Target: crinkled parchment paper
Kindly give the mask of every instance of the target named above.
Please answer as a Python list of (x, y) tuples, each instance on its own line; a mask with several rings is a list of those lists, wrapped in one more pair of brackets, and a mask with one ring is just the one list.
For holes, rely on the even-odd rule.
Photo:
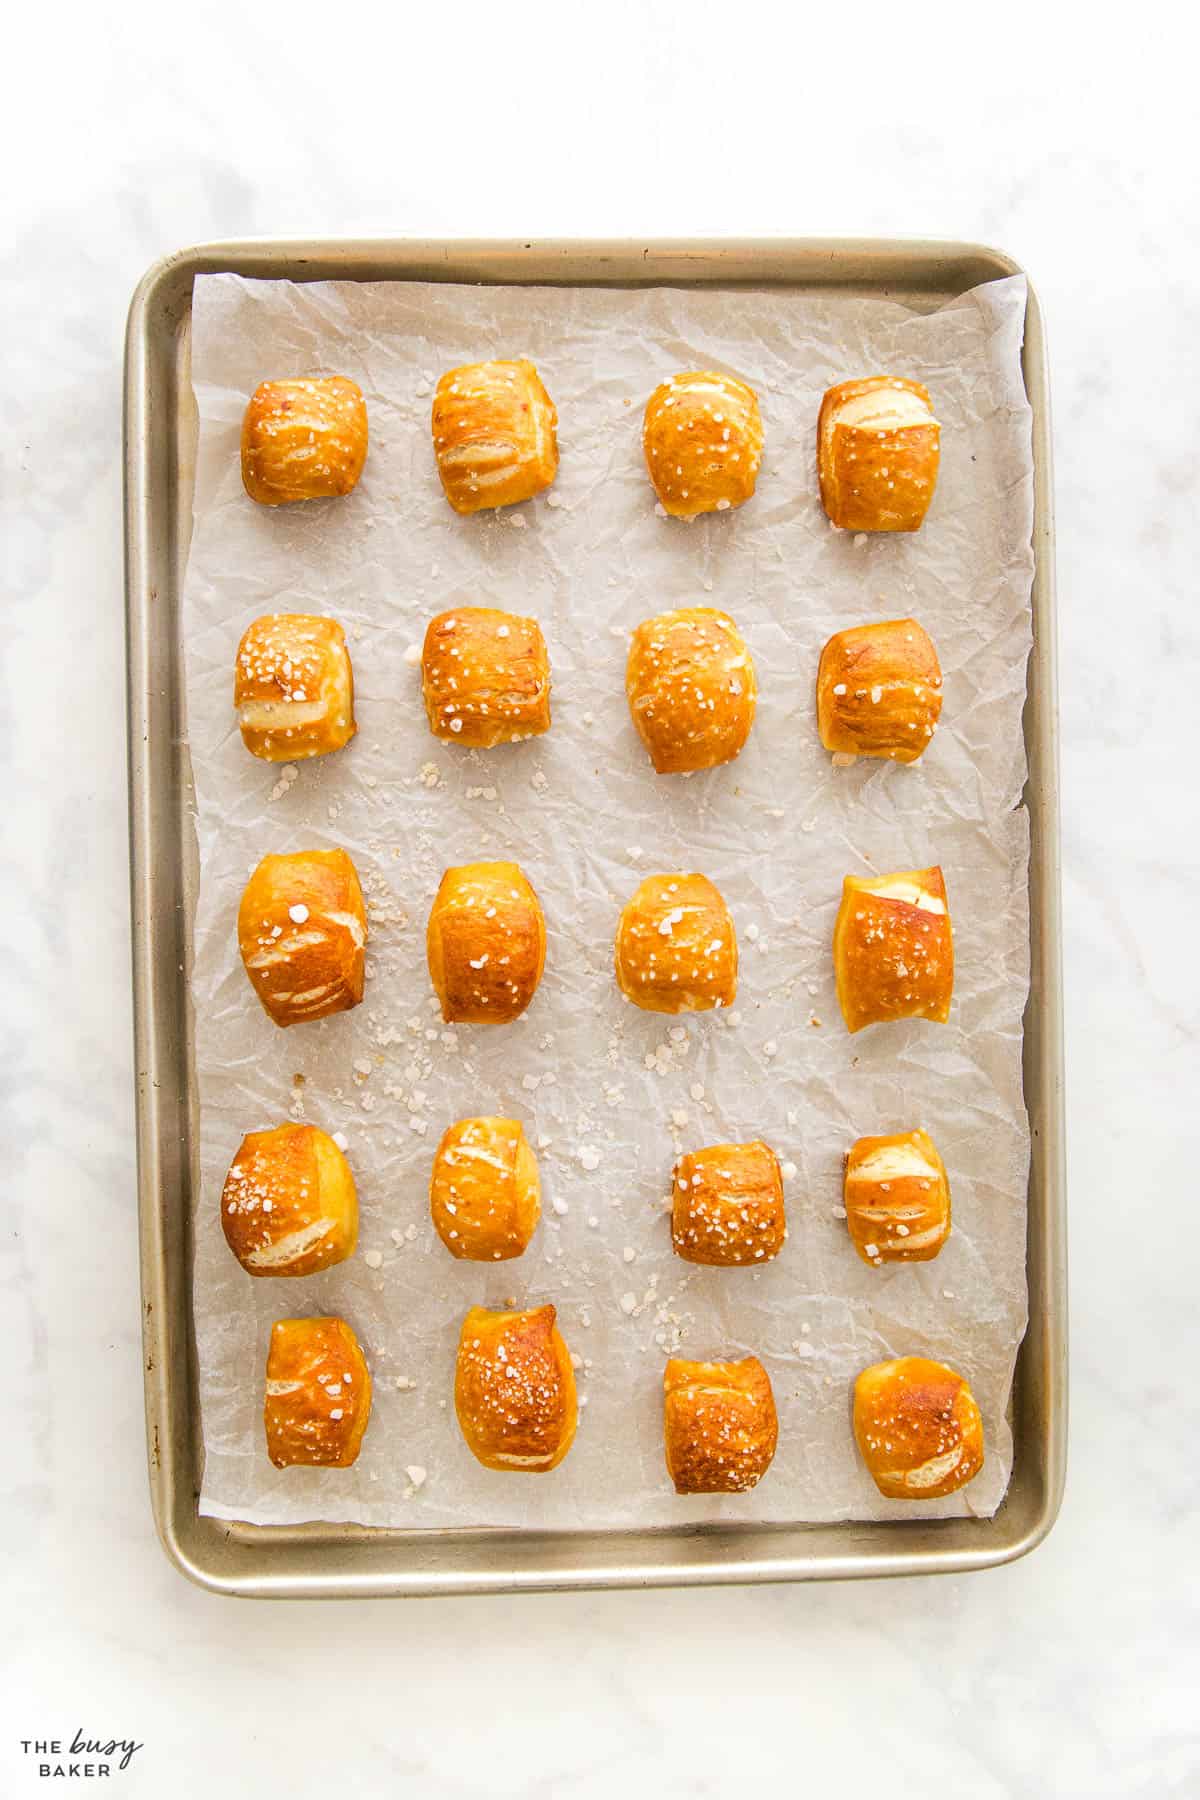
[[(183, 618), (201, 872), (194, 968), (202, 1169), (194, 1283), (206, 1456), (201, 1511), (270, 1524), (324, 1518), (406, 1526), (493, 1523), (593, 1527), (731, 1518), (782, 1521), (994, 1512), (1011, 1471), (1008, 1388), (1026, 1316), (1025, 1211), (1028, 1135), (1021, 1087), (1021, 1019), (1028, 979), (1022, 708), (1030, 633), (1032, 482), (1029, 415), (1019, 365), (1026, 289), (1020, 277), (991, 283), (925, 317), (884, 301), (775, 293), (260, 282), (215, 275), (195, 284), (192, 369), (201, 420), (194, 525)], [(355, 858), (371, 906), (366, 1000), (354, 1013), (280, 1032), (256, 1003), (237, 956), (234, 917), (243, 883), (264, 852), (339, 845)], [(761, 690), (757, 723), (739, 761), (689, 779), (654, 777), (629, 721), (622, 682), (629, 629), (655, 610), (699, 602), (731, 611), (753, 648)], [(461, 1442), (451, 1402), (457, 1326), (468, 1305), (551, 1301), (576, 1356), (583, 1409), (574, 1450), (551, 1477), (522, 1478), (481, 1469)], [(225, 1248), (217, 1215), (222, 1178), (243, 1134), (293, 1116), (345, 1133), (362, 1203), (359, 1251), (351, 1262), (306, 1280), (250, 1280)], [(813, 454), (817, 408), (827, 384), (873, 370), (904, 372), (928, 384), (943, 426), (940, 485), (921, 533), (856, 539), (829, 527), (818, 500)], [(959, 970), (952, 1018), (845, 1033), (835, 1000), (829, 944), (843, 877), (937, 862), (948, 880)], [(550, 934), (546, 973), (531, 1010), (512, 1027), (442, 1028), (422, 948), (428, 907), (444, 866), (479, 858), (518, 859), (543, 899)], [(452, 363), (531, 355), (560, 410), (561, 473), (547, 496), (502, 514), (457, 518), (440, 494), (428, 427), (433, 382)], [(552, 654), (554, 729), (542, 739), (478, 754), (430, 738), (410, 651), (437, 610), (478, 601), (536, 615)], [(244, 752), (230, 702), (235, 645), (254, 616), (272, 610), (328, 611), (345, 623), (354, 662), (360, 733), (345, 752), (282, 771)], [(832, 767), (814, 732), (813, 687), (821, 644), (839, 626), (912, 613), (931, 631), (945, 671), (944, 722), (920, 764)], [(933, 1354), (968, 1374), (983, 1412), (989, 1459), (973, 1485), (940, 1503), (883, 1503), (858, 1460), (850, 1428), (851, 1383), (866, 1363), (905, 1353)], [(641, 411), (651, 387), (675, 369), (708, 366), (739, 372), (759, 391), (767, 438), (757, 497), (742, 509), (685, 524), (657, 516), (640, 454)], [(618, 910), (645, 873), (703, 870), (728, 898), (743, 959), (736, 1009), (672, 1021), (633, 1010), (617, 994), (610, 958)], [(351, 497), (266, 510), (243, 495), (237, 444), (246, 398), (261, 379), (325, 371), (353, 376), (367, 397), (372, 442), (363, 480)], [(362, 1339), (376, 1389), (360, 1460), (350, 1471), (273, 1470), (262, 1443), (262, 1375), (271, 1320), (326, 1311), (345, 1316)], [(762, 1357), (781, 1415), (778, 1454), (748, 1497), (676, 1499), (663, 1470), (660, 1413), (664, 1355)], [(540, 1154), (544, 1219), (525, 1258), (492, 1268), (452, 1261), (429, 1226), (426, 1181), (441, 1130), (458, 1116), (519, 1116)], [(762, 1135), (786, 1162), (790, 1239), (778, 1260), (756, 1270), (695, 1269), (672, 1256), (665, 1208), (673, 1159), (683, 1148)], [(839, 1208), (842, 1155), (856, 1135), (927, 1127), (951, 1172), (955, 1232), (934, 1263), (874, 1270), (853, 1254)]]

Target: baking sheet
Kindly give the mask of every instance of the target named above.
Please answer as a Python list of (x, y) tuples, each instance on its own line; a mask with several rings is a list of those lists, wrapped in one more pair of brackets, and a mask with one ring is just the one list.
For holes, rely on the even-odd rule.
[[(1023, 1320), (1027, 1131), (1021, 1096), (1020, 1027), (1028, 967), (1021, 719), (1032, 569), (1030, 421), (1019, 369), (1024, 280), (996, 281), (925, 317), (881, 301), (738, 292), (259, 283), (224, 275), (196, 281), (192, 360), (200, 417), (195, 526), (183, 611), (202, 879), (194, 938), (202, 1179), (196, 1234), (196, 1315), (206, 1459), (201, 1511), (273, 1524), (317, 1517), (403, 1525), (514, 1523), (590, 1527), (716, 1518), (796, 1520), (994, 1511), (1012, 1463), (1004, 1409)], [(237, 959), (233, 919), (244, 879), (263, 852), (340, 843), (355, 857), (373, 910), (367, 1000), (354, 1014), (280, 1034), (257, 1008)], [(637, 620), (664, 605), (724, 605), (741, 623), (760, 669), (759, 721), (738, 763), (684, 781), (653, 778), (629, 724), (623, 693), (625, 638)], [(479, 1469), (459, 1439), (450, 1399), (457, 1324), (468, 1304), (551, 1300), (581, 1365), (581, 1431), (569, 1458), (550, 1478), (524, 1481)], [(227, 1253), (216, 1213), (221, 1180), (242, 1133), (299, 1113), (348, 1137), (363, 1210), (354, 1262), (301, 1282), (251, 1282)], [(856, 540), (830, 529), (817, 502), (812, 445), (819, 395), (833, 379), (893, 367), (929, 383), (944, 425), (941, 483), (925, 530), (913, 538)], [(834, 999), (828, 947), (842, 874), (942, 862), (956, 928), (958, 983), (953, 1021), (845, 1034)], [(559, 407), (562, 470), (550, 495), (500, 516), (458, 520), (440, 497), (427, 434), (432, 382), (451, 362), (520, 352), (533, 355)], [(543, 895), (551, 937), (546, 976), (527, 1018), (512, 1027), (443, 1029), (431, 1003), (422, 945), (426, 910), (445, 863), (513, 855)], [(477, 600), (537, 614), (555, 665), (555, 725), (548, 738), (484, 754), (430, 739), (407, 652), (435, 610)], [(912, 611), (935, 636), (946, 677), (945, 721), (921, 765), (832, 769), (812, 730), (811, 687), (821, 643), (839, 625)], [(346, 624), (355, 661), (360, 735), (345, 753), (285, 772), (244, 752), (230, 710), (233, 648), (252, 616), (281, 607), (332, 612)], [(990, 1460), (975, 1484), (942, 1502), (882, 1503), (857, 1460), (848, 1424), (852, 1376), (867, 1362), (910, 1350), (942, 1356), (971, 1376), (989, 1435)], [(686, 525), (655, 516), (637, 441), (644, 395), (674, 367), (725, 366), (752, 380), (763, 404), (768, 444), (756, 500), (740, 511)], [(744, 967), (736, 1009), (672, 1023), (627, 1008), (611, 979), (611, 937), (620, 905), (647, 871), (696, 866), (718, 881), (739, 926)], [(367, 394), (373, 441), (363, 482), (350, 499), (266, 511), (244, 499), (236, 460), (241, 412), (258, 379), (323, 369), (354, 375)], [(261, 1446), (261, 1369), (273, 1317), (340, 1311), (360, 1332), (376, 1381), (372, 1425), (353, 1471), (273, 1471)], [(769, 1366), (781, 1415), (780, 1448), (771, 1472), (749, 1497), (677, 1500), (661, 1464), (661, 1363), (671, 1349), (697, 1356), (754, 1352)], [(522, 1117), (539, 1152), (547, 1204), (527, 1257), (495, 1269), (452, 1263), (427, 1223), (427, 1169), (441, 1129), (456, 1116), (495, 1111)], [(762, 1134), (788, 1163), (789, 1245), (759, 1271), (692, 1270), (671, 1255), (663, 1202), (679, 1148)], [(920, 1124), (932, 1130), (952, 1173), (956, 1233), (934, 1264), (871, 1271), (852, 1254), (839, 1213), (841, 1154), (855, 1135)]]

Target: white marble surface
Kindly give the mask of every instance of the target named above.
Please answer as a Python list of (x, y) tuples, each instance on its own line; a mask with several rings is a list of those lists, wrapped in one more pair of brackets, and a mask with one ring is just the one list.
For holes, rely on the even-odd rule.
[[(765, 5), (460, 8), (333, 15), (327, 7), (155, 9), (139, 2), (119, 9), (26, 9), (5, 39), (1, 561), (4, 582), (2, 1119), (6, 1162), (0, 1322), (6, 1372), (0, 1793), (42, 1791), (22, 1738), (132, 1735), (145, 1745), (112, 1784), (148, 1796), (323, 1794), (459, 1797), (951, 1792), (958, 1797), (1187, 1795), (1199, 1790), (1194, 1182), (1180, 1150), (1197, 1094), (1195, 699), (1196, 344), (1200, 339), (1192, 83), (1184, 48), (1148, 21), (1109, 37), (1052, 5), (1010, 7), (1002, 35), (959, 5), (772, 20)], [(248, 1606), (200, 1594), (168, 1568), (150, 1527), (142, 1444), (127, 967), (119, 440), (121, 332), (129, 291), (152, 258), (187, 241), (229, 235), (366, 230), (444, 233), (904, 232), (991, 240), (1025, 261), (1048, 312), (1057, 427), (1073, 1309), (1073, 1416), (1067, 1504), (1052, 1538), (1027, 1561), (989, 1575), (920, 1583), (394, 1604)]]

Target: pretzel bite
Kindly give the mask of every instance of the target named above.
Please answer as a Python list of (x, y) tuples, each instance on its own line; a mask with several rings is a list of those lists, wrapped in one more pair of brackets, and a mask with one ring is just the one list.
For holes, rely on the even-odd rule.
[(438, 471), (448, 502), (459, 515), (503, 507), (529, 499), (553, 483), (557, 470), (556, 410), (531, 360), (522, 359), (465, 365), (449, 370), (438, 382), (432, 407), (432, 432)]
[(737, 377), (709, 370), (677, 373), (654, 390), (646, 406), (643, 430), (643, 446), (650, 479), (660, 505), (671, 516), (689, 520), (700, 514), (738, 507), (753, 495), (763, 447), (763, 423), (754, 389)]
[(769, 1467), (775, 1452), (779, 1428), (771, 1383), (760, 1360), (752, 1356), (738, 1361), (702, 1362), (671, 1358), (664, 1369), (664, 1440), (667, 1468), (677, 1494), (714, 1493), (741, 1493), (753, 1489)]
[(354, 864), (343, 849), (265, 856), (249, 880), (238, 911), (238, 942), (246, 972), (265, 1011), (281, 1028), (356, 1007), (363, 995), (367, 927), (363, 895)]
[(757, 693), (755, 668), (750, 653), (733, 619), (716, 609), (698, 607), (673, 610), (642, 622), (633, 633), (627, 667), (626, 690), (634, 725), (658, 773), (692, 772), (728, 762), (740, 754), (754, 721)]
[(332, 1138), (312, 1125), (288, 1122), (273, 1129), (247, 1134), (226, 1176), (219, 1211), (226, 1241), (243, 1268), (253, 1276), (305, 1276), (347, 1259), (355, 1249), (358, 1225), (356, 1188), (348, 1162)]
[(490, 608), (466, 607), (439, 614), (427, 627), (422, 658), (423, 694), (430, 730), (436, 738), (474, 748), (488, 748), (545, 733), (550, 727), (550, 667), (545, 641), (537, 621)]
[(773, 1150), (760, 1139), (746, 1143), (717, 1145), (684, 1154), (674, 1169), (671, 1226), (673, 1249), (682, 1259), (695, 1263), (720, 1266), (753, 1265), (777, 1256), (787, 1236), (781, 1167)]
[(852, 532), (916, 531), (922, 524), (934, 493), (939, 466), (940, 430), (927, 389), (915, 380), (884, 375), (840, 383), (826, 391), (819, 414), (817, 459), (821, 499), (831, 523)]
[(268, 506), (351, 493), (360, 478), (368, 448), (367, 410), (359, 385), (345, 377), (320, 377), (262, 382), (247, 405), (241, 436), (241, 460), (244, 488), (251, 499)]
[(817, 709), (820, 740), (825, 749), (835, 753), (885, 758), (904, 763), (914, 763), (929, 745), (942, 708), (942, 675), (933, 642), (914, 619), (905, 619), (843, 630), (829, 639), (821, 655), (817, 681)]
[(355, 1462), (370, 1417), (371, 1379), (355, 1334), (345, 1321), (336, 1317), (281, 1319), (273, 1325), (267, 1362), (264, 1420), (269, 1458), (277, 1468), (300, 1465), (346, 1468)]
[(475, 1261), (507, 1260), (522, 1255), (531, 1241), (540, 1216), (540, 1184), (536, 1159), (519, 1121), (495, 1116), (462, 1119), (445, 1131), (435, 1156), (430, 1187), (430, 1205), (433, 1224), (445, 1247), (457, 1258)]
[(285, 762), (323, 755), (341, 749), (355, 734), (352, 668), (341, 624), (326, 617), (296, 614), (272, 614), (255, 619), (243, 636), (236, 656), (234, 701), (243, 741), (249, 752), (268, 762)]
[(923, 1129), (905, 1133), (858, 1138), (847, 1155), (844, 1177), (844, 1203), (849, 1234), (859, 1255), (869, 1263), (927, 1261), (937, 1256), (951, 1232), (950, 1192), (945, 1166), (932, 1140)]
[(475, 1457), (487, 1468), (515, 1472), (548, 1472), (563, 1460), (571, 1446), (577, 1426), (577, 1404), (574, 1374), (569, 1352), (555, 1324), (556, 1312), (552, 1304), (526, 1311), (493, 1312), (481, 1307), (471, 1308), (462, 1324), (456, 1368), (455, 1408), (464, 1439)]
[(898, 871), (873, 880), (846, 876), (834, 934), (834, 962), (839, 1004), (847, 1027), (853, 1033), (871, 1024), (915, 1017), (945, 1022), (949, 1016), (954, 974), (953, 942), (945, 885), (940, 866), (917, 871)]
[(647, 877), (622, 911), (616, 939), (615, 965), (618, 984), (625, 997), (644, 1010), (668, 1014), (730, 1006), (736, 996), (738, 961), (736, 933), (726, 903), (714, 884), (698, 873), (678, 873)]
[(985, 1457), (981, 1415), (966, 1379), (947, 1366), (921, 1357), (907, 1357), (870, 1366), (856, 1378), (852, 1423), (859, 1451), (880, 1493), (892, 1499), (930, 1499), (943, 1497), (966, 1485), (979, 1473)]
[(447, 1023), (504, 1023), (517, 1018), (530, 1004), (543, 972), (546, 948), (545, 920), (538, 897), (519, 866), (510, 862), (480, 862), (448, 869), (442, 877), (426, 929), (429, 972)]

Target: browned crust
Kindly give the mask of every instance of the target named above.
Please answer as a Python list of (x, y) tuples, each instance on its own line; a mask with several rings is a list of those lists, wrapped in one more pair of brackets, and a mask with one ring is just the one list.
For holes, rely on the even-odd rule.
[(763, 448), (763, 425), (754, 389), (738, 377), (710, 370), (679, 372), (656, 388), (647, 402), (643, 426), (643, 447), (649, 475), (660, 505), (669, 515), (689, 520), (700, 514), (737, 508), (753, 495)]
[[(343, 629), (336, 620), (316, 615), (272, 614), (255, 619), (242, 636), (235, 662), (234, 704), (244, 745), (255, 756), (274, 763), (300, 760), (330, 753), (343, 747), (355, 734), (352, 668)], [(269, 706), (273, 713), (269, 723), (256, 723), (244, 710)], [(314, 707), (321, 708), (319, 718), (307, 717)]]
[[(835, 928), (833, 952), (839, 1004), (848, 1030), (854, 1033), (868, 1025), (916, 1017), (945, 1022), (949, 1016), (954, 976), (953, 940), (944, 879), (939, 866), (919, 871), (899, 871), (872, 881), (846, 876)], [(911, 882), (945, 910), (932, 912), (907, 899), (878, 893), (884, 883)]]
[(368, 1368), (353, 1330), (337, 1316), (279, 1320), (273, 1325), (266, 1368), (267, 1388), (263, 1410), (269, 1460), (278, 1468), (296, 1465), (348, 1468), (356, 1460), (370, 1416), (371, 1384)]
[[(817, 438), (817, 466), (822, 504), (832, 523), (851, 532), (914, 531), (921, 526), (933, 496), (939, 465), (940, 424), (932, 417), (932, 401), (927, 389), (912, 379), (884, 375), (839, 383), (826, 392), (819, 412)], [(888, 386), (919, 396), (931, 413), (929, 423), (888, 429), (840, 424), (838, 415), (847, 401)]]
[(355, 1183), (348, 1163), (335, 1142), (313, 1125), (288, 1122), (272, 1129), (246, 1135), (228, 1171), (220, 1202), (221, 1223), (229, 1248), (251, 1276), (304, 1276), (343, 1261), (355, 1251), (358, 1218)]
[(933, 1140), (923, 1129), (909, 1132), (858, 1138), (846, 1157), (843, 1189), (848, 1232), (860, 1258), (876, 1267), (886, 1263), (928, 1261), (938, 1256), (952, 1230), (950, 1189), (945, 1166)]
[(664, 1369), (664, 1441), (667, 1469), (678, 1494), (747, 1492), (756, 1486), (772, 1461), (777, 1444), (778, 1422), (772, 1387), (765, 1368), (755, 1356), (738, 1361), (698, 1362), (670, 1359)]
[(456, 1364), (455, 1408), (465, 1441), (476, 1458), (487, 1467), (507, 1472), (546, 1473), (561, 1463), (573, 1441), (577, 1424), (576, 1388), (570, 1354), (556, 1326), (553, 1304), (525, 1311), (496, 1312), (474, 1307), (463, 1320)]
[(937, 725), (942, 705), (942, 675), (934, 645), (922, 627), (912, 618), (853, 627), (834, 634), (824, 646), (819, 663), (816, 692), (819, 735), (824, 748), (835, 753), (885, 758), (907, 764), (916, 761), (926, 749)]
[(680, 1158), (674, 1169), (671, 1225), (673, 1250), (686, 1261), (715, 1266), (755, 1266), (777, 1256), (787, 1237), (782, 1175), (776, 1153), (761, 1139), (739, 1144), (721, 1144), (689, 1152)]
[(512, 862), (479, 862), (445, 870), (427, 925), (427, 953), (430, 976), (441, 1003), (443, 1020), (455, 1023), (505, 1023), (517, 1018), (530, 1004), (544, 969), (546, 946), (545, 919), (538, 897), (520, 867)]
[(500, 1117), (477, 1117), (457, 1121), (445, 1131), (435, 1155), (430, 1184), (431, 1221), (446, 1248), (457, 1258), (485, 1262), (507, 1260), (524, 1254), (540, 1218), (540, 1184), (536, 1160), (519, 1121)]
[(615, 948), (616, 979), (624, 996), (645, 1010), (668, 1014), (730, 1006), (736, 997), (738, 954), (735, 929), (725, 901), (713, 883), (698, 873), (676, 873), (647, 877), (621, 912)]
[(894, 1499), (937, 1499), (959, 1490), (977, 1475), (984, 1462), (983, 1426), (979, 1410), (966, 1379), (945, 1365), (919, 1356), (869, 1366), (859, 1375), (855, 1384), (853, 1422), (858, 1449), (881, 1494)]
[[(242, 895), (238, 917), (239, 950), (248, 976), (266, 1012), (281, 1028), (356, 1007), (363, 995), (367, 925), (362, 891), (354, 865), (344, 849), (264, 856)], [(303, 918), (292, 918), (292, 908), (302, 909)]]
[(627, 665), (626, 690), (633, 723), (657, 773), (688, 772), (717, 766), (735, 758), (745, 745), (755, 717), (757, 690), (754, 662), (739, 630), (730, 615), (709, 607), (679, 608), (643, 621), (633, 633)]
[(439, 739), (472, 748), (487, 748), (545, 733), (550, 727), (550, 664), (544, 637), (536, 620), (486, 607), (464, 607), (445, 612), (432, 619), (425, 634), (422, 659), (423, 695), (430, 731)]
[(349, 378), (334, 376), (261, 382), (246, 407), (241, 436), (242, 479), (247, 493), (254, 501), (270, 506), (311, 499), (345, 495), (352, 491), (360, 478), (368, 448), (367, 410), (360, 387)]
[(533, 363), (528, 358), (463, 365), (446, 372), (437, 383), (431, 418), (435, 457), (444, 492), (454, 511), (464, 514), (520, 503), (551, 485), (557, 472), (556, 410)]

